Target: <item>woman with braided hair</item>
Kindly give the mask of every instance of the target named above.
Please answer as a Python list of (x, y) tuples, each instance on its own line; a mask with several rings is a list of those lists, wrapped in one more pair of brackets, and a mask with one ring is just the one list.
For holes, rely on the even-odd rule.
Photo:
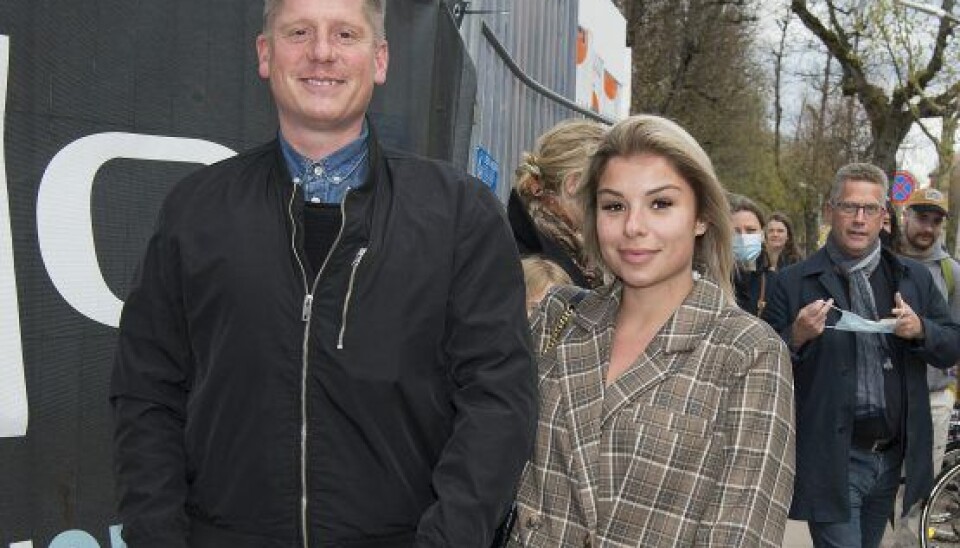
[(587, 288), (599, 285), (603, 282), (600, 269), (591, 264), (584, 253), (581, 232), (582, 214), (574, 196), (587, 160), (604, 136), (605, 127), (598, 123), (581, 119), (572, 119), (561, 122), (539, 137), (533, 151), (524, 153), (523, 160), (516, 170), (514, 187), (509, 199), (508, 216), (519, 251), (522, 256), (541, 255), (564, 269), (576, 285)]

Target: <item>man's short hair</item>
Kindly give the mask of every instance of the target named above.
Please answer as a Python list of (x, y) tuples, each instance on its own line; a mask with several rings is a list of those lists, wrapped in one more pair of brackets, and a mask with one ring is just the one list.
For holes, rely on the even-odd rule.
[(833, 181), (830, 193), (830, 202), (832, 203), (838, 200), (843, 191), (844, 185), (849, 181), (863, 181), (879, 185), (883, 190), (883, 196), (887, 196), (889, 189), (889, 181), (887, 175), (881, 168), (869, 163), (851, 163), (841, 167), (837, 172)]
[[(373, 28), (377, 39), (382, 40), (386, 39), (385, 30), (385, 13), (386, 5), (384, 0), (363, 0), (364, 4), (364, 11), (370, 24)], [(264, 0), (263, 19), (263, 25), (262, 32), (265, 36), (270, 34), (273, 18), (284, 0)]]

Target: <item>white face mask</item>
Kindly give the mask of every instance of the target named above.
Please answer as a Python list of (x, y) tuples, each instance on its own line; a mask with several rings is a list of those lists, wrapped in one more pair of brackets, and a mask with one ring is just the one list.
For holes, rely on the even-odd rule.
[(835, 325), (825, 327), (843, 331), (870, 333), (892, 334), (897, 320), (893, 318), (884, 319), (877, 321), (869, 320), (849, 311), (838, 309), (841, 313), (841, 317)]
[(762, 235), (759, 233), (751, 234), (735, 234), (733, 240), (733, 251), (735, 258), (738, 262), (748, 262), (752, 261), (758, 257), (762, 248)]

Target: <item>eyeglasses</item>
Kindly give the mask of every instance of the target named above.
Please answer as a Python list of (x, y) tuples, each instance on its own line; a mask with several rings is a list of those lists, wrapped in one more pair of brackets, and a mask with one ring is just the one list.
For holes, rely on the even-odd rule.
[(885, 209), (879, 204), (860, 204), (853, 202), (840, 201), (832, 204), (834, 208), (838, 210), (843, 215), (852, 217), (856, 216), (861, 209), (863, 210), (865, 217), (876, 217)]

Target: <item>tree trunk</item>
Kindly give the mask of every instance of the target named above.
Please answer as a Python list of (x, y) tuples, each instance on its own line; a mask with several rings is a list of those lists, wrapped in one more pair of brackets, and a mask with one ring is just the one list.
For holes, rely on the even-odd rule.
[(882, 122), (873, 124), (871, 151), (872, 162), (891, 176), (897, 169), (897, 162), (896, 153), (915, 120), (909, 111), (902, 111), (898, 113), (888, 111)]

